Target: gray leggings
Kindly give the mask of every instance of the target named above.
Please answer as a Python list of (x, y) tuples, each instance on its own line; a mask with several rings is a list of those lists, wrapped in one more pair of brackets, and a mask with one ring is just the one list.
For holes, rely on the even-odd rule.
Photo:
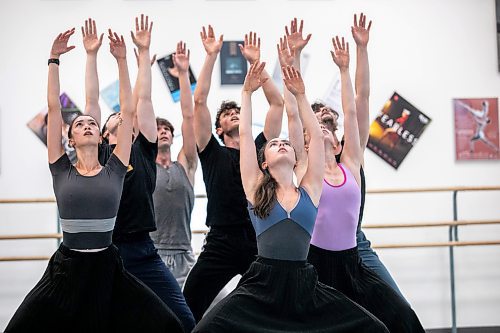
[(177, 281), (181, 289), (189, 272), (195, 263), (196, 261), (194, 254), (190, 251), (168, 250), (158, 249), (158, 253), (165, 264), (169, 269), (174, 277)]

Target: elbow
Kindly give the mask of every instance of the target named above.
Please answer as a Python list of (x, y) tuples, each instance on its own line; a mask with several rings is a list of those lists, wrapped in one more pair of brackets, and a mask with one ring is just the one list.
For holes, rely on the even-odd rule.
[(205, 105), (207, 102), (207, 95), (201, 94), (194, 94), (194, 101), (195, 105)]

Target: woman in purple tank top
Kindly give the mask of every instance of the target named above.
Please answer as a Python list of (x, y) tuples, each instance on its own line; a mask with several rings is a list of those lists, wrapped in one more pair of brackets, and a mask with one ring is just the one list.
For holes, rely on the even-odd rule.
[(323, 125), (325, 157), (325, 169), (322, 195), (319, 204), (315, 227), (312, 235), (308, 261), (316, 267), (319, 281), (337, 289), (369, 311), (385, 324), (391, 332), (425, 332), (414, 312), (405, 300), (373, 272), (361, 262), (357, 249), (356, 234), (361, 199), (360, 184), (360, 170), (362, 155), (354, 95), (349, 70), (349, 44), (337, 36), (333, 40), (334, 51), (331, 52), (334, 63), (339, 67), (341, 78), (341, 96), (344, 115), (344, 132), (345, 142), (339, 163), (336, 158), (342, 148), (334, 134)]

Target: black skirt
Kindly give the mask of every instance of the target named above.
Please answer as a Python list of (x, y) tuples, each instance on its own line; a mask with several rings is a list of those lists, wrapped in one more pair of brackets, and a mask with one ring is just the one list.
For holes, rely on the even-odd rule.
[(206, 314), (192, 332), (264, 332), (268, 333), (277, 332), (388, 332), (382, 323), (365, 310), (334, 289), (318, 282), (316, 273), (313, 266), (303, 261), (299, 262), (269, 259), (258, 257), (241, 279), (236, 289), (214, 307), (210, 312)]
[(124, 269), (116, 247), (113, 245), (105, 250), (97, 252), (79, 252), (71, 250), (62, 244), (51, 258), (42, 278), (26, 297), (7, 326), (5, 333), (16, 332), (184, 332), (178, 319), (173, 313), (150, 289)]
[(330, 251), (311, 245), (309, 253), (308, 260), (317, 270), (319, 281), (328, 285), (338, 290), (355, 302), (362, 306), (383, 322), (391, 332), (425, 332), (415, 313), (405, 299), (396, 292), (375, 273), (363, 264), (358, 254), (357, 247), (351, 249), (340, 251)]

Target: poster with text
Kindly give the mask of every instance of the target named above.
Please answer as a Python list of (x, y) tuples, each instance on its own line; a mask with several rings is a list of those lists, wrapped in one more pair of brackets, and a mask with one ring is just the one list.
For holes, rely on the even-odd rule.
[(241, 53), (238, 44), (244, 44), (244, 41), (224, 41), (220, 53), (221, 81), (221, 85), (239, 85), (243, 84), (246, 76), (247, 70), (247, 62)]
[(499, 159), (499, 141), (498, 98), (477, 98), (473, 99), (453, 99), (454, 113), (455, 141), (456, 160)]
[[(178, 76), (178, 72), (174, 65), (172, 57), (173, 53), (158, 59), (157, 62), (163, 76), (171, 94), (173, 101), (176, 102), (180, 101), (180, 89)], [(193, 93), (196, 87), (196, 79), (190, 65), (189, 70), (189, 77), (191, 88), (191, 93)]]
[(371, 150), (397, 170), (411, 149), (415, 146), (431, 119), (395, 92), (389, 100), (384, 105), (380, 113), (370, 125), (368, 147)]
[[(83, 113), (80, 110), (65, 92), (60, 95), (61, 111), (63, 120), (62, 129), (62, 143), (64, 148), (72, 163), (76, 163), (76, 151), (68, 145), (68, 133), (69, 127), (74, 118)], [(46, 107), (31, 120), (26, 124), (40, 140), (47, 146), (47, 118), (48, 109)]]

